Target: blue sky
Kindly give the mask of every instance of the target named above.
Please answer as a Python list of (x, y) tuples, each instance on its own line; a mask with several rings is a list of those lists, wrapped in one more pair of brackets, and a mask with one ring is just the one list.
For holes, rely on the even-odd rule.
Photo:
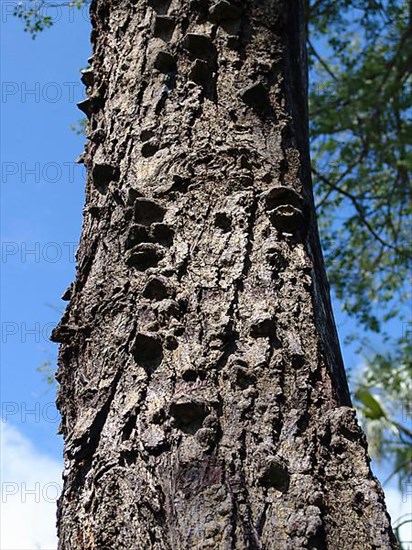
[[(2, 526), (1, 550), (53, 549), (55, 544), (53, 491), (60, 483), (62, 440), (57, 434), (58, 416), (54, 407), (54, 392), (35, 369), (43, 363), (55, 360), (56, 348), (48, 339), (51, 328), (57, 323), (65, 306), (60, 297), (74, 277), (75, 267), (73, 253), (80, 234), (84, 196), (84, 171), (82, 166), (73, 164), (83, 147), (84, 139), (69, 128), (83, 116), (75, 106), (85, 95), (79, 79), (79, 70), (86, 66), (90, 50), (87, 10), (69, 10), (65, 8), (49, 12), (56, 24), (33, 40), (23, 29), (21, 22), (10, 14), (15, 3), (2, 0), (1, 7), (1, 242), (1, 328), (2, 332), (1, 377), (2, 433), (2, 488), (5, 482), (10, 497), (6, 503), (2, 500)], [(400, 515), (401, 498), (394, 488), (388, 488), (388, 495), (394, 515)], [(335, 308), (341, 335), (351, 332), (355, 328)], [(350, 348), (343, 348), (346, 365), (354, 367), (361, 361)], [(37, 493), (24, 503), (19, 493), (23, 483)], [(12, 531), (13, 524), (20, 525), (16, 532)], [(23, 514), (24, 527), (19, 523)]]
[[(55, 358), (55, 346), (48, 341), (51, 327), (58, 320), (65, 305), (59, 298), (74, 277), (74, 250), (80, 234), (84, 196), (84, 169), (73, 162), (83, 149), (84, 137), (76, 135), (69, 127), (83, 116), (75, 105), (84, 95), (83, 86), (79, 80), (79, 70), (86, 65), (90, 49), (87, 12), (62, 8), (59, 19), (54, 26), (33, 40), (23, 29), (21, 22), (9, 14), (7, 8), (12, 2), (2, 2), (1, 65), (2, 106), (1, 143), (2, 171), (1, 192), (2, 272), (1, 283), (2, 305), (2, 413), (7, 412), (11, 420), (20, 423), (25, 434), (34, 440), (41, 441), (44, 449), (53, 454), (60, 453), (61, 439), (54, 437), (57, 416), (48, 405), (55, 399), (53, 393), (36, 370), (44, 361)], [(38, 422), (39, 411), (51, 422)], [(25, 414), (28, 410), (38, 411), (32, 414)]]

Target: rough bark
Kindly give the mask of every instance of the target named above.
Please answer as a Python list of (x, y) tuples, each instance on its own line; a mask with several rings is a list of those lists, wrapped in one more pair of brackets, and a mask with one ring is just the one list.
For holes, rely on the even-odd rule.
[(60, 550), (158, 549), (378, 549), (396, 547), (380, 486), (370, 472), (366, 443), (351, 406), (330, 304), (316, 226), (309, 171), (303, 7), (297, 0), (208, 1), (204, 0), (93, 0), (91, 7), (94, 55), (82, 78), (88, 89), (88, 100), (80, 106), (90, 117), (88, 141), (84, 160), (88, 169), (86, 202), (76, 281), (65, 297), (71, 301), (53, 336), (61, 345), (58, 375), (65, 450), (64, 490), (59, 505)]

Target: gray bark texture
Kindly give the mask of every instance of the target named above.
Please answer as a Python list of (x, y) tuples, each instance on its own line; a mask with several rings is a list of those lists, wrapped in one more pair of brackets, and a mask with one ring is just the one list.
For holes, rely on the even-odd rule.
[(85, 160), (88, 171), (85, 210), (76, 281), (63, 297), (71, 301), (52, 337), (61, 344), (58, 374), (65, 452), (64, 490), (58, 506), (60, 550), (303, 549), (396, 549), (381, 489), (370, 470), (366, 442), (351, 406), (333, 319), (317, 231), (309, 171), (303, 5), (299, 0), (93, 0), (91, 5), (93, 54), (91, 68), (82, 72), (89, 98), (79, 106), (90, 118)]

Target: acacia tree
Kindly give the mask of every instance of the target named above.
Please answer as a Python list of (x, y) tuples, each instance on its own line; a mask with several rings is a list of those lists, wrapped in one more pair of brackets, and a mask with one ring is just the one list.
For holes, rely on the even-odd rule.
[(62, 343), (59, 358), (59, 405), (65, 442), (64, 486), (58, 517), (61, 550), (220, 548), (248, 549), (347, 548), (396, 548), (380, 486), (370, 472), (365, 440), (351, 406), (331, 309), (314, 214), (308, 148), (304, 2), (275, 0), (217, 1), (195, 0), (92, 0), (91, 7), (93, 55), (83, 77), (89, 96), (80, 106), (90, 119), (84, 161), (88, 170), (86, 201), (76, 280), (64, 296), (71, 301), (52, 338)]

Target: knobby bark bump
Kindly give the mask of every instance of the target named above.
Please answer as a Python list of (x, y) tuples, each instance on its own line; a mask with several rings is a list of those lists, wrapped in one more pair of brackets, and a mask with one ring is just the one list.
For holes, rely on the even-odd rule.
[(309, 170), (303, 6), (299, 0), (93, 0), (91, 5), (93, 55), (82, 77), (89, 96), (80, 106), (90, 119), (84, 160), (88, 172), (85, 209), (76, 280), (69, 293), (70, 303), (52, 337), (61, 344), (58, 374), (65, 452), (64, 488), (58, 509), (60, 550), (159, 549), (376, 549), (396, 547), (380, 486), (371, 474), (365, 439), (351, 406), (334, 324), (317, 231)]

